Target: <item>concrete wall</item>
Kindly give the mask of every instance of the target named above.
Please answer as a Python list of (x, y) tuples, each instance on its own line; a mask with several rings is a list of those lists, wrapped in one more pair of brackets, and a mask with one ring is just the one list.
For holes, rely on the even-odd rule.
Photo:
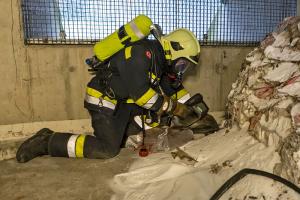
[(201, 57), (200, 61), (199, 66), (196, 70), (190, 73), (185, 82), (185, 87), (193, 94), (199, 91), (204, 97), (204, 99), (210, 108), (210, 111), (220, 111), (225, 109), (226, 100), (232, 84), (235, 81), (240, 70), (241, 65), (245, 57), (254, 47), (238, 47), (203, 47), (201, 53)]
[(23, 31), (21, 26), (20, 5), (21, 1), (13, 0), (11, 1), (1, 1), (0, 5), (2, 9), (0, 20), (1, 31), (0, 32), (0, 120), (0, 124), (7, 124), (23, 122), (36, 121), (87, 118), (88, 114), (83, 108), (83, 100), (86, 83), (90, 77), (86, 69), (84, 62), (85, 58), (93, 54), (91, 46), (25, 46), (23, 43)]
[[(88, 118), (88, 114), (83, 107), (83, 101), (86, 84), (90, 78), (84, 63), (84, 59), (92, 55), (92, 46), (25, 46), (23, 43), (23, 37), (20, 12), (20, 1), (16, 0), (2, 1), (0, 3), (2, 10), (0, 14), (0, 84), (0, 124), (7, 124), (36, 121), (43, 121)], [(245, 56), (252, 48), (212, 48), (206, 47), (202, 49), (200, 68), (186, 80), (186, 87), (193, 93), (198, 91), (202, 93), (212, 110), (224, 110), (224, 101), (230, 89), (232, 83), (236, 78), (242, 61)]]

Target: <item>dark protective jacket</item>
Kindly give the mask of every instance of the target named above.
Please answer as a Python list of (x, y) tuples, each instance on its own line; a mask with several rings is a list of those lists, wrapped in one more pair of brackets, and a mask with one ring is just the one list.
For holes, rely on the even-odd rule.
[(163, 102), (163, 98), (162, 94), (164, 94), (178, 100), (179, 102), (184, 103), (190, 96), (181, 84), (177, 89), (172, 87), (172, 79), (167, 75), (168, 71), (168, 67), (165, 59), (163, 50), (161, 46), (157, 41), (144, 40), (123, 49), (114, 55), (107, 64), (108, 74), (100, 70), (91, 80), (88, 84), (87, 87), (85, 102), (85, 107), (89, 110), (98, 110), (104, 107), (114, 110), (118, 102), (134, 103), (148, 110), (155, 111), (159, 110)]

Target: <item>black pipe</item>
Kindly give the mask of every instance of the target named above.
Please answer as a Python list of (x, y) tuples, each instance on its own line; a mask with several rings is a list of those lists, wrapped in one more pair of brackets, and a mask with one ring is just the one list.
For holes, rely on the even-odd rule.
[(282, 183), (292, 189), (299, 194), (300, 194), (300, 188), (291, 182), (281, 177), (271, 173), (259, 170), (246, 168), (244, 169), (243, 169), (237, 173), (225, 182), (214, 194), (210, 199), (211, 200), (217, 200), (231, 187), (236, 183), (247, 175), (250, 174), (258, 175), (270, 178), (274, 180)]

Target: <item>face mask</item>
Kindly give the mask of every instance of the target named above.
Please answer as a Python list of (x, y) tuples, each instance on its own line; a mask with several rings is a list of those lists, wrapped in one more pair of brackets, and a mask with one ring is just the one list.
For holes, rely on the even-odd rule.
[(175, 63), (173, 67), (173, 71), (177, 76), (182, 78), (182, 76), (188, 69), (193, 67), (194, 63), (193, 63), (188, 60), (184, 58), (180, 58), (176, 60), (175, 59)]
[(179, 58), (175, 64), (174, 69), (175, 73), (179, 73), (181, 74), (185, 73), (188, 68), (190, 64), (190, 62), (188, 60), (181, 58), (180, 59)]
[(172, 66), (171, 67), (171, 74), (168, 76), (171, 77), (172, 85), (173, 88), (177, 88), (181, 85), (183, 77), (183, 74), (188, 70), (186, 69), (190, 68), (192, 64), (193, 65), (191, 62), (184, 58), (180, 58), (176, 60), (175, 60)]

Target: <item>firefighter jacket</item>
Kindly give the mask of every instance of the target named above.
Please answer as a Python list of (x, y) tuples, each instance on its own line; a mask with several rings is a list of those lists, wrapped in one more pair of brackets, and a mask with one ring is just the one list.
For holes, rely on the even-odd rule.
[(168, 68), (161, 45), (157, 41), (147, 40), (143, 40), (123, 49), (111, 57), (104, 70), (99, 70), (96, 75), (90, 81), (87, 86), (85, 101), (85, 108), (92, 110), (98, 110), (104, 108), (115, 110), (119, 100), (128, 103), (134, 103), (141, 107), (154, 112), (161, 108), (163, 101), (163, 94), (164, 94), (183, 103), (190, 98), (189, 93), (184, 89), (182, 85), (174, 89), (171, 85), (172, 80), (168, 77)]

